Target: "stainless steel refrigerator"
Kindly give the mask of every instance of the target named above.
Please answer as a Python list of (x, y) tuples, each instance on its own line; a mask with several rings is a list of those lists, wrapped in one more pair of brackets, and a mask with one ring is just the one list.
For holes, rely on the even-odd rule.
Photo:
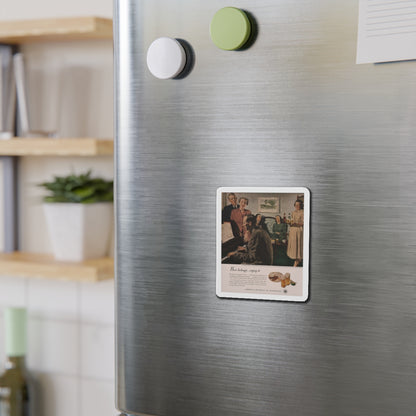
[[(115, 0), (116, 203), (117, 409), (129, 415), (182, 416), (251, 416), (255, 415), (338, 416), (416, 416), (416, 62), (355, 65), (358, 13), (358, 1), (332, 0), (236, 0), (230, 3), (218, 0)], [(309, 249), (308, 300), (293, 302), (217, 297), (217, 189), (223, 187), (302, 187), (310, 189), (310, 240), (304, 243)], [(245, 12), (250, 29), (232, 51), (221, 48), (228, 40), (212, 32), (212, 18), (227, 5)], [(150, 57), (153, 42), (161, 38), (173, 47), (160, 45)]]

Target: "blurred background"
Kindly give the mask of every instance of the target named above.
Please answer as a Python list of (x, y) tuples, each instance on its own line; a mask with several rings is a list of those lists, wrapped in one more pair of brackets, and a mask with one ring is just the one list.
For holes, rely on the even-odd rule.
[[(28, 309), (28, 342), (27, 365), (37, 385), (36, 414), (44, 416), (114, 415), (114, 279), (93, 283), (48, 279), (21, 278), (7, 275), (0, 267), (0, 364), (4, 364), (4, 309), (8, 306), (22, 306)], [(24, 53), (31, 124), (33, 129), (56, 130), (61, 137), (80, 137), (113, 138), (113, 93), (112, 40), (83, 40), (83, 41), (47, 42), (23, 44), (20, 50)], [(84, 172), (91, 169), (95, 175), (110, 179), (114, 176), (112, 156), (92, 157), (20, 157), (18, 181), (20, 248), (24, 252), (51, 253), (51, 245), (42, 208), (42, 197), (46, 191), (35, 184), (50, 180), (53, 176)], [(112, 0), (73, 0), (69, 2), (58, 2), (54, 0), (7, 0), (0, 3), (0, 21), (88, 16), (112, 17)], [(0, 244), (4, 239), (4, 227), (1, 221)], [(2, 167), (0, 162), (0, 184), (2, 184)], [(0, 199), (4, 190), (0, 189)]]

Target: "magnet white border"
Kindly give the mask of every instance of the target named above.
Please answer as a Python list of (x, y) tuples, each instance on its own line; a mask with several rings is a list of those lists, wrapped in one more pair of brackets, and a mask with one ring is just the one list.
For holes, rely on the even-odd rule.
[[(309, 297), (309, 268), (310, 236), (310, 192), (308, 188), (304, 187), (219, 187), (217, 191), (216, 225), (216, 295), (220, 298), (253, 299), (258, 300), (269, 300), (295, 302), (306, 302)], [(221, 262), (222, 258), (221, 254), (222, 244), (221, 240), (222, 226), (222, 194), (231, 192), (238, 193), (257, 193), (292, 194), (296, 193), (300, 194), (304, 194), (304, 226), (303, 230), (304, 234), (303, 261), (302, 295), (298, 296), (260, 294), (224, 292), (221, 289)]]

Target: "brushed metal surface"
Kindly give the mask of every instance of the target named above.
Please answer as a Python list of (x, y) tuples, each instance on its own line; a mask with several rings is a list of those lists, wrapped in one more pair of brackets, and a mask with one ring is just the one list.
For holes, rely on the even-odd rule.
[[(115, 51), (116, 75), (117, 345), (117, 407), (125, 413), (164, 416), (243, 416), (262, 415), (412, 416), (416, 415), (416, 333), (415, 329), (416, 269), (416, 62), (355, 66), (358, 2), (341, 0), (239, 0), (231, 5), (250, 11), (260, 27), (256, 43), (244, 52), (228, 52), (217, 49), (209, 37), (209, 21), (218, 9), (227, 5), (222, 1), (168, 0), (116, 0)], [(215, 296), (215, 195), (219, 186), (307, 186), (312, 192), (311, 216), (310, 301), (304, 304), (220, 299)], [(147, 71), (145, 53), (152, 40), (163, 35), (185, 39), (195, 50), (195, 67), (187, 78), (176, 81), (158, 81)]]

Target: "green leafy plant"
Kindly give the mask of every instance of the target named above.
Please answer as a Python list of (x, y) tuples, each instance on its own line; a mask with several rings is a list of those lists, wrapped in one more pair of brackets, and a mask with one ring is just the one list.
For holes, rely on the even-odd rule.
[(51, 194), (43, 198), (44, 202), (51, 203), (84, 203), (109, 202), (113, 201), (113, 181), (108, 181), (101, 178), (91, 178), (91, 170), (86, 173), (79, 175), (71, 175), (63, 177), (55, 176), (53, 182), (45, 182), (38, 185), (45, 188), (52, 193)]

